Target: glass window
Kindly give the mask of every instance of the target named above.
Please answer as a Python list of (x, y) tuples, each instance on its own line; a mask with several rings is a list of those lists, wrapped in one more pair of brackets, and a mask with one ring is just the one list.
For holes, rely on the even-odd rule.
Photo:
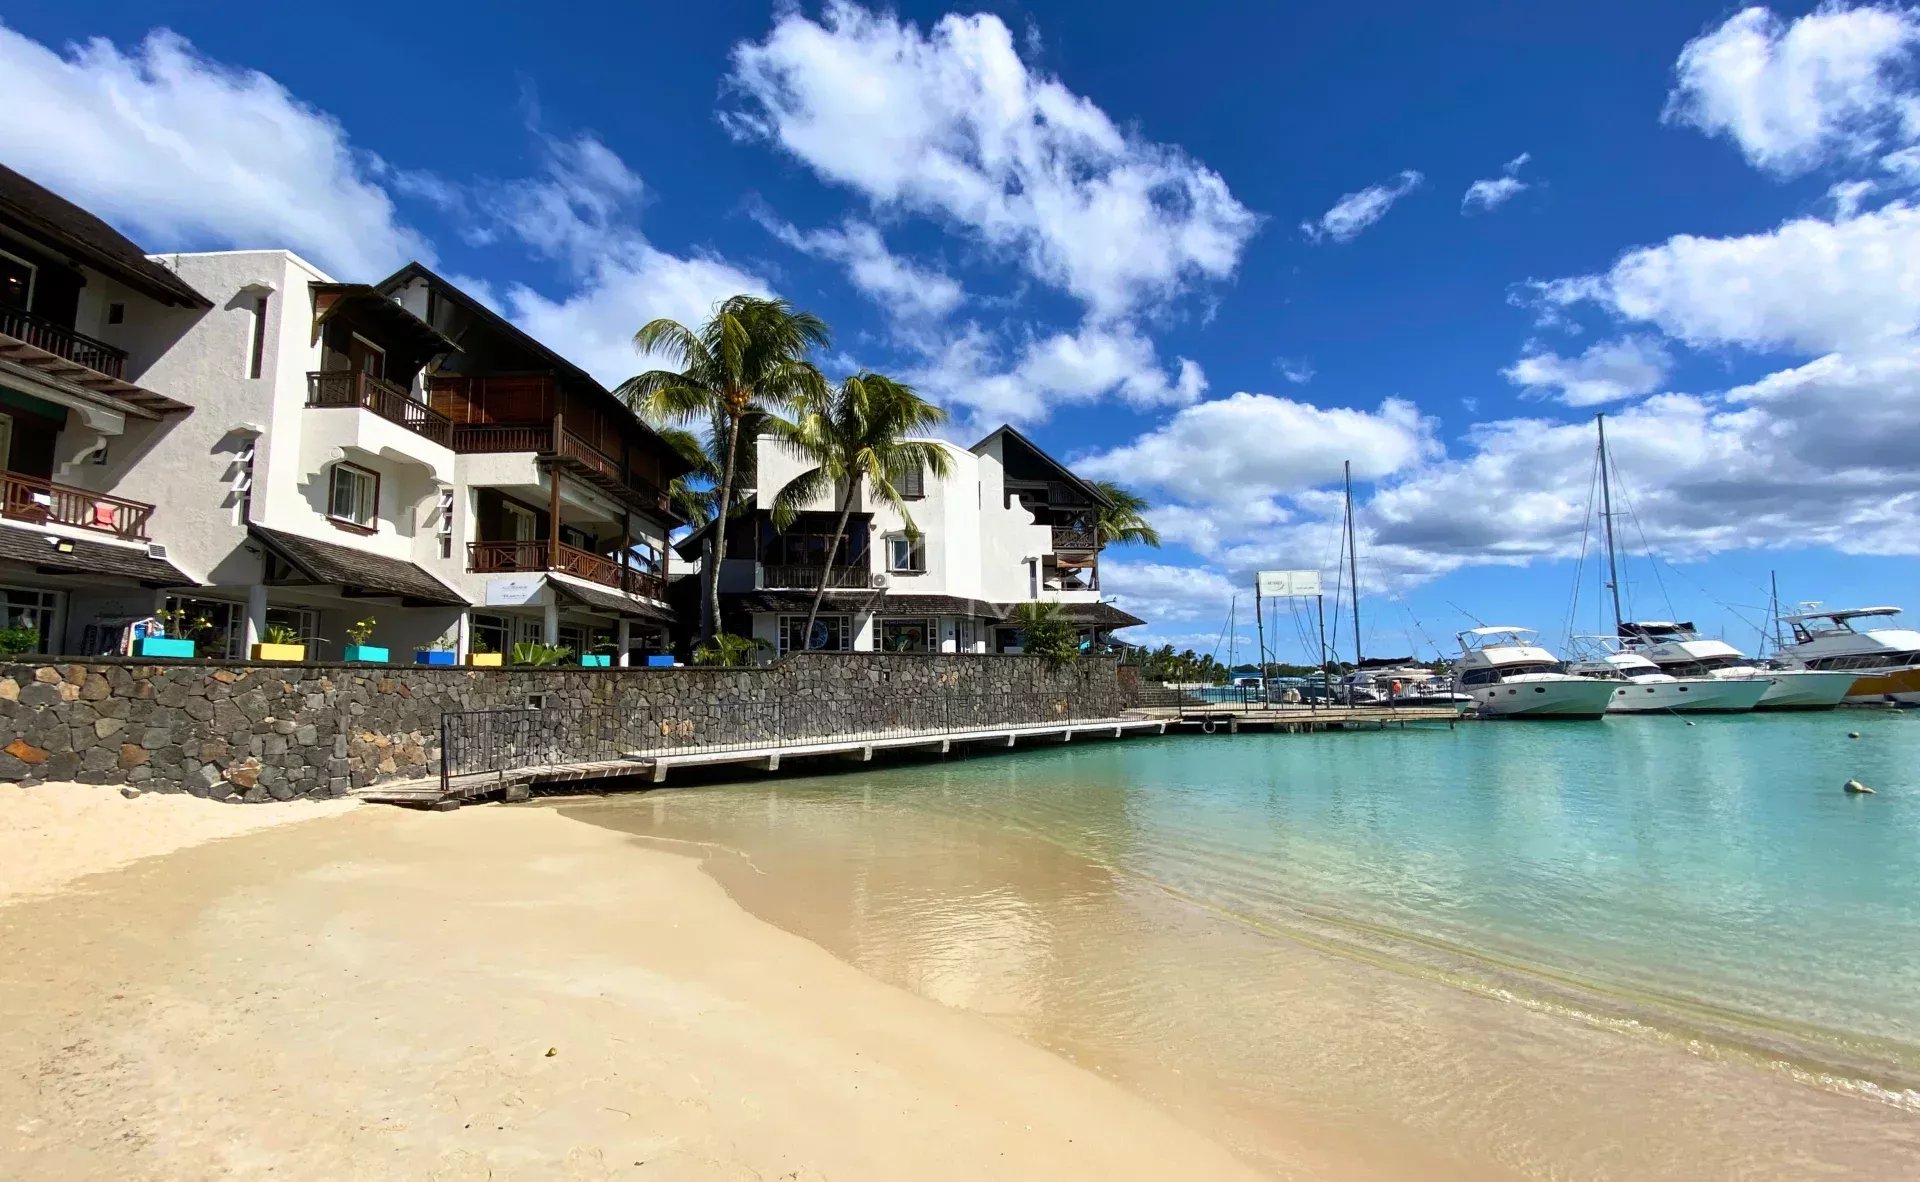
[(503, 502), (502, 506), (508, 539), (515, 541), (536, 541), (536, 520), (534, 512), (520, 505), (510, 502)]
[(0, 625), (7, 627), (25, 627), (34, 629), (39, 635), (39, 642), (34, 651), (44, 653), (53, 651), (52, 633), (59, 600), (59, 592), (35, 589), (0, 587)]
[(931, 652), (937, 647), (936, 620), (921, 618), (902, 619), (885, 619), (880, 622), (880, 647), (883, 652)]
[(0, 251), (0, 306), (24, 311), (29, 308), (35, 279), (35, 267), (13, 256)]
[[(284, 627), (291, 629), (298, 637), (301, 644), (315, 646), (324, 638), (319, 637), (318, 614), (315, 609), (280, 607), (269, 607), (265, 617), (266, 628)], [(310, 652), (308, 656), (316, 656), (316, 653)]]
[(925, 497), (925, 475), (923, 467), (916, 463), (903, 474), (897, 490), (904, 499), (920, 499)]
[(793, 651), (850, 651), (853, 631), (851, 617), (844, 615), (821, 615), (815, 620), (811, 631), (806, 633), (802, 644), (806, 621), (805, 615), (782, 615), (779, 626), (779, 652), (783, 654)]
[(371, 531), (376, 529), (379, 479), (374, 473), (345, 463), (333, 465), (332, 471), (328, 513), (332, 519)]
[[(186, 618), (186, 627), (194, 632), (189, 638), (194, 640), (200, 656), (235, 658), (242, 657), (244, 613), (242, 605), (231, 602), (188, 597), (170, 596), (167, 601), (167, 609), (184, 611)], [(196, 630), (192, 627), (196, 621), (205, 621), (207, 625)]]
[(509, 623), (505, 617), (496, 615), (474, 614), (470, 621), (470, 648), (474, 651), (484, 651), (496, 653), (506, 653), (510, 650)]
[(926, 571), (924, 537), (903, 534), (890, 536), (888, 542), (889, 570), (902, 573), (922, 573)]

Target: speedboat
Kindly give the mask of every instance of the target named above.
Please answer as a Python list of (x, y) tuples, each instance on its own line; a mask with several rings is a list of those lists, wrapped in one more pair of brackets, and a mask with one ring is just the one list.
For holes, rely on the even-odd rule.
[(1413, 663), (1411, 658), (1376, 659), (1363, 660), (1360, 667), (1342, 680), (1341, 685), (1352, 692), (1353, 701), (1411, 707), (1447, 707), (1466, 710), (1476, 703), (1471, 695), (1456, 691), (1447, 679), (1429, 668)]
[(1691, 622), (1679, 621), (1624, 622), (1619, 626), (1620, 638), (1629, 650), (1642, 654), (1664, 672), (1680, 678), (1705, 677), (1733, 680), (1768, 679), (1771, 683), (1754, 708), (1761, 711), (1834, 709), (1848, 694), (1856, 678), (1844, 671), (1764, 666), (1725, 641), (1700, 637)]
[(1730, 713), (1751, 711), (1772, 685), (1770, 678), (1722, 679), (1706, 676), (1681, 678), (1667, 673), (1641, 653), (1620, 647), (1613, 637), (1586, 637), (1587, 653), (1566, 665), (1569, 673), (1614, 684), (1607, 710), (1611, 713)]
[(1803, 604), (1801, 613), (1782, 619), (1791, 628), (1794, 642), (1781, 650), (1780, 659), (1789, 668), (1849, 672), (1855, 676), (1844, 701), (1851, 704), (1879, 704), (1920, 705), (1920, 632), (1898, 627), (1872, 627), (1873, 622), (1890, 621), (1901, 613), (1900, 607), (1886, 606), (1832, 610), (1821, 609), (1817, 604)]
[(1616, 687), (1609, 682), (1568, 674), (1557, 656), (1534, 641), (1538, 631), (1524, 627), (1486, 626), (1457, 633), (1462, 652), (1454, 670), (1454, 688), (1473, 697), (1482, 716), (1572, 720), (1596, 720), (1604, 717)]

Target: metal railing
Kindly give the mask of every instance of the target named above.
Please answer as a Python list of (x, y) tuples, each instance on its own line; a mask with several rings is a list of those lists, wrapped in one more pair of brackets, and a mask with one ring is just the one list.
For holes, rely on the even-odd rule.
[(147, 523), (154, 509), (153, 505), (112, 496), (9, 471), (0, 473), (0, 512), (9, 518), (41, 524), (56, 523), (94, 531), (131, 541), (147, 541)]
[(872, 575), (865, 565), (866, 560), (863, 554), (853, 560), (855, 565), (837, 565), (829, 571), (826, 567), (796, 564), (760, 564), (758, 586), (762, 589), (796, 589), (811, 590), (820, 587), (824, 578), (827, 588), (864, 589), (871, 587)]
[(872, 693), (846, 697), (800, 696), (728, 702), (720, 722), (704, 722), (679, 705), (646, 705), (637, 699), (602, 705), (448, 712), (442, 715), (440, 756), (442, 788), (463, 777), (629, 759), (639, 762), (659, 755), (804, 750), (812, 744), (946, 737), (1108, 718), (1112, 712), (1059, 691), (1022, 690), (895, 695)]
[(19, 309), (0, 308), (0, 333), (93, 370), (107, 377), (123, 379), (128, 355), (125, 351), (76, 331)]
[(404, 387), (360, 371), (318, 371), (309, 373), (308, 408), (356, 407), (367, 410), (443, 446), (451, 446), (453, 430), (452, 422), (426, 404), (414, 399)]
[(664, 601), (666, 581), (658, 575), (624, 566), (617, 560), (564, 544), (555, 545), (547, 540), (521, 540), (517, 541), (484, 541), (469, 543), (469, 569), (475, 573), (504, 573), (557, 571), (629, 593)]

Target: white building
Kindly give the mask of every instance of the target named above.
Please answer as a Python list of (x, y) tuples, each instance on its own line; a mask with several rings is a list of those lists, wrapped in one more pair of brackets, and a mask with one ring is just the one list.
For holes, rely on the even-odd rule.
[[(948, 457), (949, 475), (920, 474), (904, 483), (912, 525), (864, 485), (856, 494), (846, 538), (828, 561), (838, 507), (831, 496), (806, 506), (784, 532), (773, 528), (771, 506), (779, 490), (808, 467), (804, 461), (770, 438), (758, 442), (755, 510), (729, 523), (726, 556), (719, 566), (724, 630), (753, 635), (779, 654), (801, 649), (975, 653), (1019, 651), (1019, 636), (1011, 615), (1020, 602), (1055, 601), (1091, 644), (1112, 630), (1143, 622), (1103, 600), (1099, 582), (1098, 509), (1108, 504), (1102, 494), (1011, 427), (1002, 427), (969, 449), (935, 440)], [(811, 599), (824, 580), (828, 589), (811, 635), (803, 636)], [(682, 556), (697, 560), (709, 535), (705, 529), (678, 543)]]

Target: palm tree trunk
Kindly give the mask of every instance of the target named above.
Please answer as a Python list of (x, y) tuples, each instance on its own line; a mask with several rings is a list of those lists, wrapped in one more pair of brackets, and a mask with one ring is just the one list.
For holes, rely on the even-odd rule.
[(735, 479), (741, 417), (729, 412), (728, 442), (723, 481), (719, 490), (718, 511), (714, 530), (712, 571), (708, 586), (708, 618), (703, 621), (703, 643), (711, 643), (714, 634), (720, 630), (719, 569), (726, 553), (725, 537)]
[(846, 531), (854, 495), (861, 478), (857, 473), (849, 477), (846, 489), (842, 496), (839, 515), (835, 533), (828, 552), (827, 561), (813, 599), (802, 636), (802, 645), (804, 646), (819, 613), (833, 567), (833, 558)]

